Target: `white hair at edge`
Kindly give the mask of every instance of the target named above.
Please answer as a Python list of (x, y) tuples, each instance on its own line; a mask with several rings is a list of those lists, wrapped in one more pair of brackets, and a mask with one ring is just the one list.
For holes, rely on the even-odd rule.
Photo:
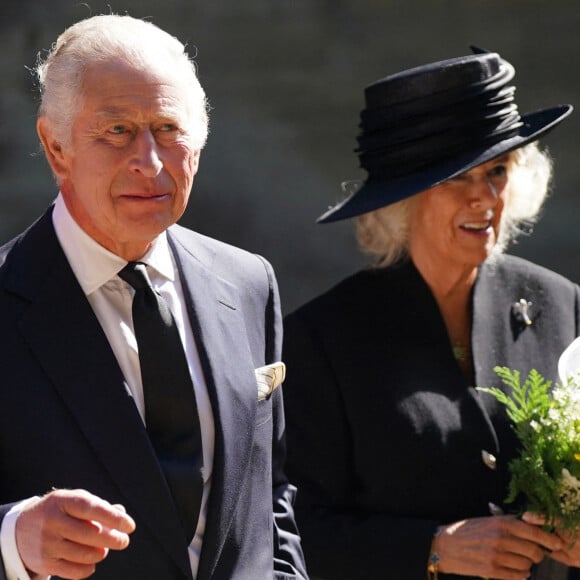
[(70, 144), (72, 125), (77, 114), (83, 107), (83, 80), (85, 71), (92, 65), (113, 60), (121, 60), (138, 69), (147, 70), (156, 65), (163, 71), (173, 69), (176, 79), (185, 80), (191, 108), (193, 145), (195, 149), (201, 149), (205, 143), (208, 131), (208, 107), (205, 94), (198, 80), (194, 63), (190, 58), (181, 42), (150, 22), (123, 15), (110, 14), (95, 16), (78, 22), (67, 29), (60, 35), (43, 61), (39, 55), (36, 71), (41, 95), (39, 115), (46, 117), (57, 139), (64, 144)]
[[(552, 174), (552, 162), (547, 152), (540, 150), (536, 143), (531, 143), (510, 153), (508, 166), (509, 182), (509, 190), (501, 219), (498, 239), (490, 259), (505, 251), (509, 244), (533, 225), (537, 220), (544, 202), (549, 192), (549, 187)], [(408, 256), (408, 240), (411, 209), (415, 195), (404, 200), (365, 214), (358, 216), (356, 220), (356, 236), (361, 251), (374, 257), (374, 267), (388, 267)]]

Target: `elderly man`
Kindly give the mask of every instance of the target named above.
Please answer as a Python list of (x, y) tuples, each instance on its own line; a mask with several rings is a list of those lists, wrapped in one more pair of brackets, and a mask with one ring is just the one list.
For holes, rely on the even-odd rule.
[(1, 579), (54, 577), (120, 580), (220, 579), (254, 580), (306, 578), (292, 507), (294, 491), (284, 476), (283, 410), (279, 388), (284, 366), (279, 362), (281, 333), (278, 292), (271, 266), (261, 258), (174, 225), (185, 210), (207, 132), (206, 98), (182, 44), (150, 23), (124, 16), (108, 15), (85, 19), (64, 32), (37, 71), (43, 96), (36, 128), (60, 190), (54, 205), (24, 233), (0, 249), (0, 515)]

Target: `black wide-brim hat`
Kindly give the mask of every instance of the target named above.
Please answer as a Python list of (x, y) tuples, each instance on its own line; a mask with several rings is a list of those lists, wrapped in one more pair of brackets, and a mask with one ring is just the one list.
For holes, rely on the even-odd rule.
[(513, 66), (495, 53), (475, 50), (477, 54), (427, 64), (386, 77), (364, 88), (366, 107), (361, 113), (358, 154), (362, 168), (367, 171), (368, 177), (359, 189), (318, 218), (319, 223), (338, 221), (366, 213), (402, 200), (448, 180), (479, 165), (534, 141), (552, 129), (572, 112), (572, 105), (562, 105), (526, 114), (520, 115), (514, 100), (515, 87), (509, 84), (515, 73)]

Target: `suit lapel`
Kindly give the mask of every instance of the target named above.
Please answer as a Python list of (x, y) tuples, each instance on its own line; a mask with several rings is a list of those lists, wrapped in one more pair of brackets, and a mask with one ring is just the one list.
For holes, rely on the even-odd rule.
[(174, 237), (169, 238), (181, 275), (195, 338), (212, 406), (215, 428), (215, 446), (210, 498), (208, 508), (206, 528), (198, 578), (211, 577), (224, 543), (250, 463), (257, 402), (257, 387), (243, 318), (239, 303), (237, 288), (213, 273), (210, 268), (213, 257), (203, 248), (192, 249), (190, 243), (187, 248)]
[(107, 340), (58, 243), (48, 213), (28, 234), (17, 249), (18, 255), (14, 262), (15, 271), (11, 277), (12, 288), (32, 301), (21, 321), (20, 329), (55, 389), (69, 409), (96, 455), (125, 498), (128, 511), (147, 523), (152, 534), (157, 537), (169, 555), (177, 561), (187, 575), (189, 568), (185, 546), (175, 518), (168, 517), (174, 509), (159, 467), (154, 455), (138, 412), (125, 386), (124, 379)]

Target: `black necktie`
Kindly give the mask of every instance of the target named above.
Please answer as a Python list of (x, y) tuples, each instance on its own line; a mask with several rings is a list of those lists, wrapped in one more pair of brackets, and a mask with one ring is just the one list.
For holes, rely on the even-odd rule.
[(136, 290), (132, 305), (133, 324), (138, 347), (145, 405), (145, 420), (148, 434), (164, 473), (183, 526), (187, 543), (193, 538), (197, 524), (201, 502), (203, 483), (201, 475), (202, 458), (201, 431), (193, 386), (183, 347), (175, 321), (165, 300), (155, 292), (150, 283), (145, 264), (131, 261), (118, 275)]

